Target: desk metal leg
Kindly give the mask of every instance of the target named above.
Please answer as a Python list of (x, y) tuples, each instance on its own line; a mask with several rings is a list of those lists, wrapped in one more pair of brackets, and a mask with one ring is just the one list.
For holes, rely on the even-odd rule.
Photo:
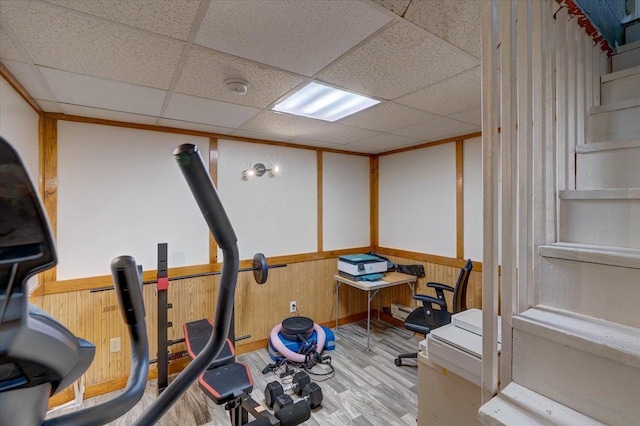
[(336, 331), (337, 331), (339, 324), (339, 290), (341, 283), (338, 281), (336, 281), (335, 288), (335, 298), (336, 318), (336, 327), (335, 325)]
[[(366, 351), (370, 351), (371, 312), (371, 303), (374, 298), (378, 296), (377, 304), (378, 308), (378, 312), (377, 316), (379, 321), (388, 324), (392, 327), (404, 332), (406, 331), (387, 322), (380, 317), (381, 305), (381, 299), (380, 288), (375, 290), (367, 290), (367, 331), (366, 346), (356, 340), (350, 336), (341, 333), (341, 337), (344, 338), (362, 349)], [(336, 280), (335, 283), (335, 305), (336, 317), (335, 330), (336, 334), (339, 334), (339, 289), (342, 283)], [(414, 288), (415, 282), (407, 283), (411, 288), (413, 295), (415, 291)], [(413, 337), (413, 332), (409, 334)]]
[[(366, 347), (367, 351), (370, 351), (370, 331), (371, 327), (370, 325), (371, 321), (371, 317), (370, 313), (371, 309), (371, 301), (378, 295), (380, 290), (378, 289), (377, 289), (372, 293), (370, 289), (368, 292), (368, 305), (367, 332), (367, 343)], [(378, 313), (378, 320), (379, 318), (379, 311)], [(379, 297), (378, 299), (378, 304), (379, 302)]]

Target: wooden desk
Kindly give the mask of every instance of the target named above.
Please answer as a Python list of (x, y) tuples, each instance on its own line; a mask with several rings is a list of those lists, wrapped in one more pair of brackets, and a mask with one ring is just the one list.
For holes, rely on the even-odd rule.
[[(335, 284), (336, 324), (335, 330), (337, 334), (339, 330), (339, 289), (342, 283), (367, 292), (368, 307), (367, 310), (367, 333), (366, 346), (346, 335), (341, 335), (366, 351), (370, 351), (370, 333), (371, 311), (371, 302), (375, 296), (379, 293), (380, 289), (398, 285), (406, 284), (410, 286), (413, 295), (415, 292), (415, 284), (418, 278), (412, 275), (396, 272), (391, 272), (385, 274), (381, 280), (375, 281), (354, 281), (339, 275), (334, 275)], [(380, 297), (378, 297), (378, 320), (382, 321), (380, 317)]]

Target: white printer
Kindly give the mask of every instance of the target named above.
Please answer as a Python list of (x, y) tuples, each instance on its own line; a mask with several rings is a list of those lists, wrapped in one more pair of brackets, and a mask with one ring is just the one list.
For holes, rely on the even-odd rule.
[(356, 277), (364, 275), (385, 273), (387, 270), (387, 261), (376, 256), (364, 254), (353, 254), (351, 255), (344, 255), (339, 257), (338, 262), (338, 268), (339, 272), (347, 274), (352, 277)]
[[(427, 335), (426, 344), (426, 355), (430, 361), (441, 366), (476, 385), (481, 387), (482, 365), (482, 311), (478, 309), (469, 309), (452, 316), (452, 323), (433, 330)], [(500, 352), (501, 342), (501, 327), (500, 317), (498, 317), (498, 353)]]

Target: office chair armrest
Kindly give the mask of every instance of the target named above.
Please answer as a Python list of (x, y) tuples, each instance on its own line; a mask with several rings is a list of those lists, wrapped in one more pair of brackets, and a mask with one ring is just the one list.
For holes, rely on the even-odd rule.
[(434, 288), (436, 292), (437, 298), (443, 302), (444, 302), (444, 309), (447, 309), (446, 302), (443, 290), (449, 291), (453, 293), (454, 292), (454, 288), (444, 284), (433, 282), (429, 282), (428, 281), (427, 286), (431, 288)]
[(431, 304), (435, 304), (446, 310), (446, 302), (443, 300), (438, 299), (431, 296), (424, 295), (420, 294), (414, 294), (413, 297), (416, 300), (422, 301), (424, 305), (425, 303)]
[(425, 285), (427, 285), (427, 287), (433, 288), (437, 290), (446, 290), (452, 292), (454, 292), (454, 288), (447, 285), (435, 282), (429, 282)]

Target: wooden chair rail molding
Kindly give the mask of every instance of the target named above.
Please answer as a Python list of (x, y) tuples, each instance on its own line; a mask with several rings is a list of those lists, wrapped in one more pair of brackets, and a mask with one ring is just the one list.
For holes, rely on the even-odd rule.
[(379, 153), (377, 156), (384, 156), (403, 152), (426, 148), (438, 145), (455, 142), (476, 138), (482, 136), (482, 132), (476, 132), (467, 134), (435, 141), (427, 142), (421, 144), (403, 148), (400, 148), (392, 150)]
[(375, 156), (373, 154), (344, 150), (298, 144), (294, 142), (280, 142), (244, 137), (193, 130), (162, 126), (124, 122), (88, 117), (69, 115), (58, 113), (45, 112), (44, 116), (48, 118), (59, 120), (111, 126), (163, 132), (213, 138), (220, 140), (220, 139), (254, 143), (300, 149), (345, 154), (368, 157)]
[[(394, 256), (413, 260), (458, 268), (462, 268), (466, 264), (466, 259), (461, 258), (461, 259), (423, 253), (383, 247), (375, 247), (374, 251), (378, 254), (386, 256)], [(473, 261), (473, 271), (482, 272), (482, 263), (480, 262)]]
[[(45, 282), (43, 290), (38, 289), (41, 294), (47, 295), (85, 290), (90, 290), (110, 286), (112, 285), (112, 278), (110, 274), (100, 276)], [(340, 250), (269, 257), (267, 260), (269, 264), (288, 264), (336, 258), (342, 255), (368, 252), (372, 250), (371, 246), (360, 247)], [(222, 263), (208, 264), (169, 268), (169, 278), (185, 275), (213, 272), (218, 272), (222, 270)], [(151, 280), (156, 278), (157, 270), (148, 270), (143, 272), (143, 280)], [(252, 259), (240, 261), (239, 268), (252, 268)]]

